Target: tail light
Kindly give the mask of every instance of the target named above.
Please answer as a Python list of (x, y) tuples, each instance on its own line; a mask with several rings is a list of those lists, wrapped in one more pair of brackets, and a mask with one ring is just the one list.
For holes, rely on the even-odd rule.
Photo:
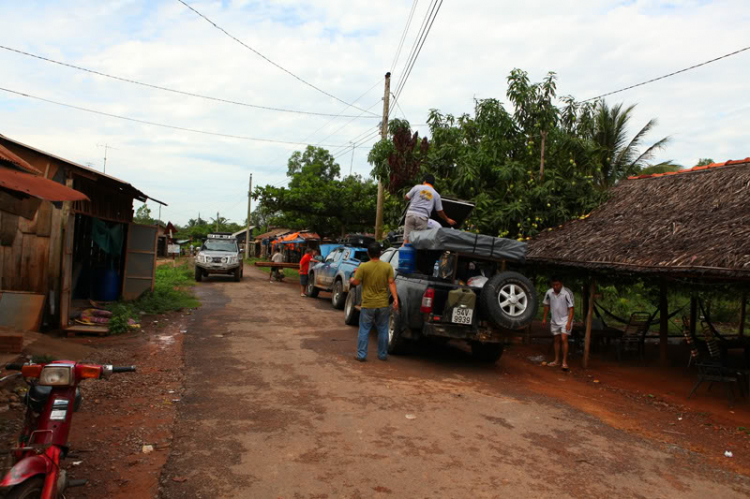
[(432, 313), (433, 309), (434, 292), (434, 288), (427, 288), (423, 295), (420, 310), (421, 313)]

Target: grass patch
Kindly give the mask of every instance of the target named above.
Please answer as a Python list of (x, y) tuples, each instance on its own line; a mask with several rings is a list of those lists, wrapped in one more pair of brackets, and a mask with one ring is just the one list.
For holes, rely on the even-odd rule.
[(188, 308), (197, 308), (201, 304), (188, 288), (195, 285), (193, 277), (194, 272), (186, 263), (174, 266), (169, 264), (160, 265), (156, 269), (155, 276), (154, 291), (145, 293), (139, 299), (132, 302), (119, 302), (109, 307), (113, 314), (109, 324), (110, 334), (121, 334), (130, 330), (130, 319), (137, 320), (141, 314), (162, 314), (172, 311)]

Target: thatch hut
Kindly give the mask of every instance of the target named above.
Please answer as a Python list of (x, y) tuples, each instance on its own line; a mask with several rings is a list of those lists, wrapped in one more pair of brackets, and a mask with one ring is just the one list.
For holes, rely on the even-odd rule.
[[(630, 274), (645, 278), (658, 278), (662, 284), (661, 314), (662, 318), (662, 360), (666, 361), (666, 281), (671, 278), (689, 279), (695, 281), (750, 281), (750, 157), (742, 160), (728, 161), (671, 173), (636, 176), (621, 182), (609, 192), (609, 199), (587, 217), (571, 221), (558, 228), (544, 232), (529, 242), (527, 260), (530, 264), (541, 267), (561, 267), (579, 270), (592, 278), (599, 274)], [(743, 298), (742, 317), (745, 308)], [(693, 305), (691, 315), (696, 313)]]

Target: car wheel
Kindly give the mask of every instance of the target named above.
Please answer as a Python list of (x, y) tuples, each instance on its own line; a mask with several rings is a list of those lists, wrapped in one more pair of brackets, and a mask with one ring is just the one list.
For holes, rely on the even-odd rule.
[(337, 280), (334, 285), (332, 292), (331, 298), (333, 307), (337, 309), (343, 309), (347, 298), (347, 294), (343, 290), (343, 284), (341, 280)]
[(308, 282), (307, 286), (306, 291), (307, 296), (314, 298), (318, 296), (319, 292), (319, 290), (314, 284), (314, 274), (309, 274), (308, 277)]
[(360, 311), (356, 309), (356, 294), (355, 289), (352, 288), (347, 295), (344, 308), (344, 320), (345, 324), (353, 326), (357, 326), (359, 321)]
[(388, 328), (388, 345), (387, 349), (389, 354), (397, 355), (406, 353), (408, 340), (404, 338), (405, 325), (403, 323), (403, 319), (400, 310), (395, 310), (391, 307)]
[(242, 276), (240, 268), (238, 267), (234, 272), (234, 278), (235, 282), (240, 282), (242, 278)]
[(195, 280), (196, 282), (200, 282), (202, 281), (203, 273), (201, 268), (197, 266), (195, 268)]
[(472, 354), (474, 358), (480, 361), (494, 364), (499, 360), (503, 353), (505, 347), (501, 344), (491, 343), (472, 343), (471, 346)]
[(535, 288), (528, 278), (516, 272), (502, 272), (489, 279), (485, 285), (480, 296), (482, 308), (491, 324), (497, 328), (516, 330), (524, 327), (531, 323), (537, 312), (538, 306), (538, 298)]

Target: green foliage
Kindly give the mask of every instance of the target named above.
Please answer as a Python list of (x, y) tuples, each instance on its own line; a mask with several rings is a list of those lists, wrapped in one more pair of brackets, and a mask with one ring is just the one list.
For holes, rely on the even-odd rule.
[(710, 158), (701, 158), (695, 166), (706, 166), (710, 164), (714, 163), (714, 160)]
[(639, 170), (638, 174), (642, 175), (649, 174), (658, 174), (670, 172), (675, 172), (681, 170), (683, 166), (670, 162), (663, 162), (658, 164), (645, 166)]
[(156, 270), (154, 291), (146, 293), (137, 300), (130, 302), (119, 302), (109, 307), (113, 314), (109, 324), (110, 334), (121, 334), (129, 330), (129, 319), (138, 320), (141, 312), (148, 314), (161, 314), (186, 308), (197, 308), (201, 304), (187, 288), (194, 286), (193, 271), (186, 263), (174, 266), (167, 264), (158, 266)]
[(157, 221), (151, 217), (151, 211), (147, 204), (144, 204), (137, 209), (133, 221), (136, 223), (146, 225), (153, 225), (157, 223)]
[(209, 220), (205, 220), (201, 218), (195, 219), (190, 219), (184, 227), (178, 228), (177, 237), (187, 239), (191, 237), (197, 244), (206, 239), (208, 234), (214, 232), (227, 232), (234, 233), (244, 228), (245, 226), (233, 222), (229, 222), (226, 218), (219, 216), (218, 231), (215, 217)]
[(289, 160), (288, 175), (290, 179), (289, 186), (280, 188), (268, 185), (256, 187), (252, 197), (260, 202), (260, 206), (270, 214), (269, 221), (272, 225), (288, 227), (292, 229), (310, 229), (322, 235), (342, 235), (348, 231), (359, 231), (369, 229), (374, 224), (377, 187), (373, 180), (363, 180), (359, 175), (351, 175), (340, 179), (340, 168), (327, 150), (308, 146), (304, 153), (294, 152)]

